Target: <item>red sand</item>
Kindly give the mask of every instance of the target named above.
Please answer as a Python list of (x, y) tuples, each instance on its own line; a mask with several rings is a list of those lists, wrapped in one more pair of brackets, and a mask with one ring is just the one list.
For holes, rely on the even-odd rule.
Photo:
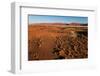
[[(87, 26), (79, 27), (81, 26), (77, 27), (73, 26), (70, 27), (62, 24), (48, 24), (50, 25), (46, 24), (32, 24), (28, 26), (28, 42), (29, 40), (28, 45), (28, 60), (44, 60), (61, 59), (70, 59), (83, 58), (87, 58), (88, 56), (88, 50), (87, 43), (88, 45), (87, 40), (88, 42), (87, 35), (87, 28), (88, 30)], [(61, 26), (63, 25), (63, 27)]]

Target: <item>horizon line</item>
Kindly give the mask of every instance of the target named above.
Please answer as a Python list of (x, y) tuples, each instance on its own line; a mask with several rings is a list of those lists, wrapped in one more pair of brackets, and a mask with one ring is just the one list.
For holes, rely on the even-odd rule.
[(87, 24), (89, 23), (85, 23), (73, 22), (68, 22), (70, 23), (66, 22), (67, 23), (59, 22), (44, 22), (46, 23), (42, 22), (44, 23), (40, 22), (41, 23), (37, 22), (39, 23), (27, 23), (30, 24), (70, 24), (74, 23), (79, 24)]

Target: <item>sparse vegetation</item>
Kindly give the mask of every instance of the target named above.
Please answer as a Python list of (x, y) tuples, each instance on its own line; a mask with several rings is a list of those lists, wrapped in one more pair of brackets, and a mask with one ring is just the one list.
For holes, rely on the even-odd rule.
[(45, 24), (46, 26), (39, 24), (38, 26), (30, 25), (29, 24), (29, 29), (28, 31), (29, 35), (28, 40), (29, 38), (28, 43), (28, 60), (43, 60), (60, 59), (73, 59), (84, 58), (88, 58), (88, 34), (88, 30), (87, 26), (81, 27), (70, 27), (65, 25), (65, 27), (62, 23), (63, 27), (61, 27), (60, 23), (58, 27), (58, 24), (53, 26), (53, 23), (52, 26), (48, 26)]
[[(40, 38), (32, 38), (32, 40), (29, 40), (28, 45), (29, 43), (29, 49), (28, 47), (29, 53), (28, 51), (29, 54), (28, 55), (29, 61), (31, 59), (38, 60), (39, 59), (39, 55), (37, 50), (38, 50), (39, 50), (40, 46), (41, 48), (41, 43), (42, 43)], [(37, 49), (36, 51), (35, 49)]]

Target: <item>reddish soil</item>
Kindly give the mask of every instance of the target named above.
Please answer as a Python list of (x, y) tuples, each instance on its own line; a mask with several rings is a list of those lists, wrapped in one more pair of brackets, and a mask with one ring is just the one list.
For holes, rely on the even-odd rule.
[(61, 24), (57, 23), (55, 24), (51, 23), (53, 24), (48, 23), (42, 24), (43, 23), (39, 24), (32, 24), (28, 26), (28, 60), (45, 60), (62, 59), (72, 59), (87, 58), (88, 56), (88, 31), (87, 33), (88, 29), (87, 26), (77, 26), (77, 27), (71, 24), (71, 26), (65, 25), (66, 24)]

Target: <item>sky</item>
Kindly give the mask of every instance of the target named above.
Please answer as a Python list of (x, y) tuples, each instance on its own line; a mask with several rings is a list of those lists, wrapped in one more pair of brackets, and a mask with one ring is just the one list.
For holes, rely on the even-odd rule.
[(72, 16), (57, 16), (43, 15), (30, 15), (28, 16), (29, 20), (28, 18), (29, 24), (36, 23), (88, 23), (88, 17)]

